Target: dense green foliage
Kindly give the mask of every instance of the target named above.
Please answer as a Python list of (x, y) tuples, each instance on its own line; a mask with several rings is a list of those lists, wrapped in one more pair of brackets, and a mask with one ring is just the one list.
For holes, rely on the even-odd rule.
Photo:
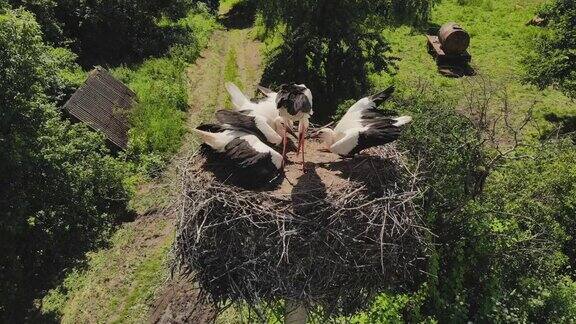
[[(98, 2), (92, 6), (75, 4), (65, 1), (11, 2), (13, 6), (21, 5), (34, 12), (36, 16), (23, 9), (11, 9), (10, 4), (2, 3), (0, 14), (0, 152), (0, 243), (6, 250), (0, 258), (0, 320), (21, 320), (32, 315), (32, 301), (45, 289), (53, 286), (68, 268), (79, 265), (87, 252), (106, 243), (114, 225), (128, 217), (127, 205), (134, 174), (150, 174), (159, 171), (170, 156), (179, 148), (184, 130), (183, 112), (187, 107), (185, 68), (198, 57), (216, 23), (205, 7), (196, 7), (195, 1), (176, 1), (142, 5), (128, 2)], [(117, 157), (110, 155), (103, 136), (90, 130), (83, 124), (73, 125), (65, 121), (58, 108), (86, 78), (76, 61), (86, 64), (99, 63), (108, 65), (129, 64), (112, 71), (138, 93), (139, 103), (131, 115), (132, 127), (128, 152)], [(163, 53), (165, 57), (148, 59), (136, 66), (133, 62), (149, 55)], [(68, 46), (77, 54), (66, 48), (46, 45), (45, 34), (49, 43)]]
[[(505, 322), (567, 322), (576, 320), (576, 292), (570, 267), (574, 265), (574, 235), (576, 208), (576, 168), (572, 162), (576, 157), (576, 151), (572, 144), (560, 141), (548, 143), (518, 151), (519, 160), (512, 160), (492, 174), (485, 193), (479, 200), (469, 204), (463, 214), (470, 222), (465, 234), (473, 244), (461, 247), (461, 278), (471, 277), (478, 283), (460, 292), (469, 301), (468, 312), (463, 314), (482, 320)], [(556, 296), (563, 290), (573, 295), (559, 303)], [(465, 260), (464, 255), (473, 255), (472, 259)]]
[[(417, 95), (404, 96), (396, 102), (398, 108), (408, 107), (416, 120), (402, 140), (402, 144), (422, 168), (427, 187), (421, 206), (436, 243), (428, 268), (429, 278), (419, 291), (401, 303), (399, 313), (405, 321), (437, 320), (443, 322), (568, 322), (576, 320), (576, 284), (573, 269), (575, 261), (576, 189), (576, 151), (571, 142), (562, 140), (528, 144), (501, 156), (487, 140), (486, 130), (464, 114), (455, 112), (451, 102), (436, 91), (431, 96), (426, 89), (420, 89)], [(398, 309), (398, 298), (402, 296), (395, 296), (361, 316)], [(482, 103), (481, 92), (476, 92), (473, 102)], [(493, 120), (503, 120), (503, 116), (491, 110)]]
[(357, 98), (366, 93), (370, 86), (368, 75), (376, 71), (390, 71), (393, 59), (386, 54), (390, 51), (389, 45), (380, 32), (384, 26), (400, 23), (422, 24), (428, 19), (433, 0), (401, 1), (351, 1), (347, 0), (289, 1), (273, 1), (263, 0), (258, 2), (259, 12), (265, 27), (270, 32), (275, 31), (279, 26), (283, 26), (282, 31), (284, 42), (270, 57), (264, 76), (264, 83), (280, 83), (288, 81), (300, 82), (315, 90), (315, 118), (326, 121), (344, 99)]
[(122, 184), (126, 168), (109, 155), (103, 137), (90, 131), (83, 125), (71, 125), (61, 119), (55, 105), (74, 84), (70, 82), (77, 68), (73, 62), (74, 55), (63, 49), (57, 49), (44, 45), (39, 27), (30, 13), (22, 10), (5, 10), (0, 16), (0, 158), (0, 245), (4, 248), (0, 258), (0, 319), (22, 319), (31, 301), (41, 289), (50, 285), (62, 268), (70, 265), (86, 251), (101, 243), (101, 238), (126, 211), (127, 192)]
[(123, 63), (139, 61), (149, 56), (164, 54), (172, 44), (189, 35), (186, 30), (180, 29), (178, 25), (161, 25), (156, 22), (165, 16), (175, 20), (185, 17), (196, 1), (190, 0), (155, 1), (131, 0), (127, 1), (117, 0), (101, 0), (88, 2), (77, 0), (72, 1), (64, 0), (33, 1), (23, 0), (9, 0), (14, 8), (22, 6), (36, 14), (47, 40), (52, 43), (60, 46), (67, 45), (78, 55), (81, 65), (90, 68), (94, 65), (117, 65)]
[(535, 50), (531, 55), (526, 58), (525, 62), (527, 69), (527, 74), (526, 78), (532, 83), (542, 88), (553, 85), (558, 88), (572, 98), (576, 98), (576, 2), (571, 0), (555, 0), (554, 2), (544, 7), (540, 14), (541, 17), (547, 21), (547, 27), (536, 40), (534, 45)]

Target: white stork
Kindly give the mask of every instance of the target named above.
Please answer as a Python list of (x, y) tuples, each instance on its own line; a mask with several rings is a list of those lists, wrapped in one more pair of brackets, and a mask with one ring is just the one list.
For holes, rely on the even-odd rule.
[[(267, 123), (266, 118), (258, 114), (248, 115), (240, 112), (227, 110), (218, 110), (215, 114), (216, 120), (224, 126), (244, 131), (256, 135), (262, 140), (273, 145), (280, 145), (284, 138), (273, 128)], [(278, 128), (285, 129), (284, 122), (281, 118), (278, 121)]]
[[(280, 116), (286, 121), (285, 124), (289, 124), (294, 121), (299, 121), (298, 138), (298, 152), (302, 151), (302, 168), (304, 169), (305, 164), (304, 149), (305, 135), (309, 125), (309, 118), (313, 115), (313, 111), (312, 107), (313, 103), (312, 92), (303, 84), (282, 84), (276, 96), (276, 105)], [(285, 158), (286, 152), (286, 136), (284, 136), (284, 144), (283, 155)]]
[(199, 135), (203, 142), (219, 153), (223, 153), (235, 163), (243, 168), (254, 167), (263, 168), (273, 172), (277, 172), (282, 168), (283, 160), (281, 155), (273, 149), (261, 141), (256, 135), (248, 133), (238, 129), (231, 129), (224, 125), (204, 124), (195, 129), (195, 133)]
[(318, 131), (316, 135), (321, 138), (331, 152), (344, 156), (349, 156), (358, 153), (364, 149), (389, 143), (395, 141), (400, 135), (402, 126), (412, 121), (411, 116), (394, 117), (394, 118), (383, 115), (376, 107), (380, 104), (388, 99), (394, 91), (394, 87), (390, 87), (382, 92), (372, 96), (363, 98), (356, 102), (347, 112), (333, 130), (329, 128), (324, 128)]
[[(275, 136), (270, 133), (270, 129), (276, 132), (280, 138), (285, 137), (285, 133), (287, 132), (295, 136), (292, 130), (292, 124), (284, 124), (287, 122), (282, 118), (281, 118), (277, 109), (276, 108), (276, 98), (277, 94), (266, 88), (258, 86), (258, 89), (265, 94), (265, 98), (259, 99), (255, 101), (251, 101), (236, 85), (228, 81), (225, 85), (227, 90), (230, 95), (232, 103), (235, 106), (233, 110), (249, 116), (256, 117), (260, 130), (265, 134), (269, 142), (276, 145), (281, 143), (281, 141), (276, 142)], [(262, 123), (264, 120), (268, 127)]]

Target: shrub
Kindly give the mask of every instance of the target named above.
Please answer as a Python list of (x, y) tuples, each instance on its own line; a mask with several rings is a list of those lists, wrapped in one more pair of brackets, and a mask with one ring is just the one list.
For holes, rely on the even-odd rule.
[(527, 70), (526, 77), (527, 81), (542, 88), (549, 86), (553, 86), (558, 88), (572, 98), (576, 98), (576, 2), (569, 0), (555, 0), (552, 4), (545, 6), (540, 13), (540, 16), (548, 21), (548, 26), (535, 41), (534, 45), (535, 51), (526, 57), (524, 61)]
[(122, 183), (126, 172), (124, 165), (108, 155), (103, 136), (90, 131), (83, 125), (73, 125), (62, 120), (54, 105), (69, 88), (77, 67), (69, 60), (74, 56), (65, 50), (52, 48), (44, 45), (39, 27), (30, 13), (22, 10), (7, 10), (0, 14), (0, 152), (0, 245), (4, 248), (0, 258), (0, 321), (22, 321), (40, 290), (46, 287), (61, 274), (62, 269), (71, 265), (88, 250), (100, 244), (108, 231), (126, 212), (126, 204), (129, 194)]
[[(498, 143), (490, 142), (493, 137), (476, 117), (484, 113), (467, 114), (466, 109), (455, 111), (453, 102), (446, 101), (440, 93), (430, 89), (417, 89), (414, 95), (402, 95), (396, 99), (397, 108), (408, 107), (415, 120), (402, 137), (401, 145), (413, 155), (414, 163), (418, 163), (422, 169), (428, 188), (421, 203), (422, 210), (435, 237), (436, 247), (429, 265), (430, 278), (421, 293), (411, 296), (402, 312), (404, 320), (419, 321), (430, 318), (443, 322), (547, 322), (554, 319), (571, 322), (575, 320), (573, 297), (559, 300), (574, 288), (570, 270), (575, 261), (575, 227), (576, 167), (573, 162), (576, 158), (576, 151), (570, 140), (535, 143), (526, 141), (514, 148), (515, 142), (499, 130), (497, 140), (505, 143), (505, 155), (500, 155)], [(492, 105), (490, 111), (484, 109), (483, 91), (471, 88), (469, 101), (479, 103), (477, 107), (489, 116), (484, 121), (502, 122), (508, 118)], [(523, 123), (516, 125), (506, 122), (509, 127), (522, 127)], [(510, 103), (503, 101), (503, 107), (510, 107)], [(494, 98), (497, 94), (491, 93), (487, 96)]]
[[(473, 219), (470, 236), (477, 242), (474, 247), (468, 248), (468, 255), (475, 255), (475, 260), (481, 260), (485, 266), (481, 267), (470, 265), (470, 271), (474, 271), (473, 278), (481, 282), (491, 283), (482, 288), (479, 284), (471, 293), (481, 296), (476, 302), (479, 308), (478, 319), (492, 321), (548, 322), (549, 318), (535, 318), (542, 307), (540, 300), (544, 301), (550, 288), (558, 283), (570, 262), (574, 262), (574, 242), (569, 236), (574, 234), (575, 222), (572, 216), (576, 211), (574, 202), (576, 191), (576, 168), (571, 161), (576, 157), (572, 144), (568, 142), (553, 142), (538, 146), (524, 148), (518, 151), (516, 159), (512, 159), (493, 173), (488, 181), (486, 191), (480, 199), (470, 204), (464, 211), (463, 216)], [(561, 305), (554, 312), (563, 312)]]

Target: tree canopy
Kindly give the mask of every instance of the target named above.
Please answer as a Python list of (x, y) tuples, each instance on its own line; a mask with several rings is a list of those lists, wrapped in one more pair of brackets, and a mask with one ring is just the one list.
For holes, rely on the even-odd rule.
[(49, 47), (43, 43), (41, 31), (32, 14), (26, 11), (6, 9), (0, 13), (0, 152), (0, 244), (3, 249), (0, 259), (0, 318), (20, 320), (27, 315), (23, 312), (42, 287), (46, 287), (59, 275), (62, 268), (71, 265), (89, 249), (99, 244), (103, 235), (126, 211), (128, 193), (123, 184), (125, 167), (109, 155), (102, 136), (89, 130), (81, 124), (73, 125), (61, 119), (55, 105), (72, 84), (68, 78), (77, 67), (73, 62), (75, 56), (65, 49)]
[[(116, 65), (138, 61), (149, 56), (165, 54), (170, 45), (185, 34), (178, 26), (167, 24), (163, 25), (158, 23), (164, 16), (174, 20), (184, 17), (195, 5), (197, 1), (191, 0), (150, 1), (140, 0), (100, 0), (87, 2), (83, 0), (43, 0), (39, 1), (21, 0), (7, 0), (14, 8), (23, 7), (34, 13), (48, 42), (58, 46), (66, 46), (79, 56), (79, 63), (83, 66), (90, 68), (94, 65)], [(213, 8), (215, 3), (210, 2)]]
[(334, 0), (268, 1), (263, 0), (258, 2), (258, 9), (263, 18), (264, 25), (268, 31), (281, 31), (285, 43), (272, 54), (264, 76), (264, 83), (279, 83), (283, 81), (303, 82), (314, 91), (316, 118), (323, 120), (328, 119), (344, 99), (356, 98), (366, 94), (370, 87), (367, 75), (371, 72), (385, 70), (390, 72), (392, 65), (392, 58), (386, 55), (391, 49), (381, 33), (383, 26), (402, 23), (420, 25), (426, 22), (434, 0), (394, 1), (368, 1)]

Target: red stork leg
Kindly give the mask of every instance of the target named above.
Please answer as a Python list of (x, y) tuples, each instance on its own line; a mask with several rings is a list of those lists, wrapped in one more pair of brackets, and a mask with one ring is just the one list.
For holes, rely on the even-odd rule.
[(295, 156), (298, 156), (300, 154), (302, 146), (301, 144), (302, 144), (301, 126), (299, 123), (298, 130), (298, 138), (297, 155)]
[(301, 148), (302, 150), (302, 168), (304, 172), (305, 166), (305, 136), (302, 136), (302, 146), (301, 144), (302, 148)]
[(287, 142), (287, 128), (286, 124), (284, 129), (283, 136), (283, 145), (282, 160), (282, 164), (281, 166), (283, 171), (285, 167), (286, 154)]
[(304, 151), (305, 143), (305, 139), (306, 135), (307, 127), (302, 120), (299, 124), (299, 136), (298, 143), (298, 154), (302, 153), (302, 168), (303, 172), (305, 168), (305, 155)]

